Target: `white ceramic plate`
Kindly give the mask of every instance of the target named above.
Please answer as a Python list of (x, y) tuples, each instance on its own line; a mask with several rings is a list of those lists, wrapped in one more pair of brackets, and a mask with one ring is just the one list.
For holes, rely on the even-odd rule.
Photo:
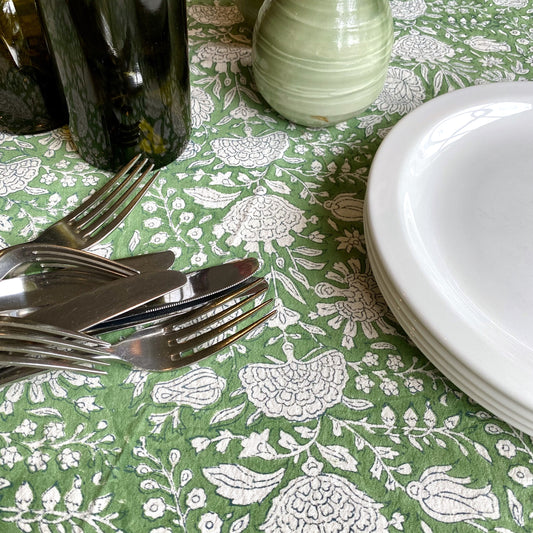
[(508, 398), (502, 398), (499, 392), (486, 383), (482, 382), (480, 378), (464, 367), (464, 365), (433, 338), (407, 306), (383, 272), (379, 261), (374, 254), (372, 239), (370, 233), (365, 233), (368, 256), (371, 262), (375, 278), (387, 303), (394, 313), (398, 321), (421, 351), (447, 376), (461, 389), (468, 392), (471, 397), (494, 413), (528, 434), (533, 435), (533, 411), (524, 409), (521, 405), (514, 402)]
[(533, 82), (517, 82), (479, 86), (453, 92), (430, 101), (401, 120), (382, 143), (372, 165), (366, 197), (365, 231), (371, 239), (373, 268), (378, 267), (396, 305), (396, 313), (403, 311), (417, 327), (411, 335), (437, 348), (432, 355), (425, 353), (440, 369), (475, 399), (515, 425), (523, 418), (528, 432), (533, 432), (533, 210)]

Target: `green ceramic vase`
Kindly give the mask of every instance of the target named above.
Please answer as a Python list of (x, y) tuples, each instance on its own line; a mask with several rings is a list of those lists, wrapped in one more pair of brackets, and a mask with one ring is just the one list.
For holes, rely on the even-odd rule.
[(389, 0), (266, 0), (258, 16), (253, 36), (253, 71), (257, 88), (270, 106), (289, 120), (306, 126), (319, 127), (331, 125), (349, 119), (366, 109), (376, 98), (383, 87), (389, 63), (393, 40), (393, 24)]

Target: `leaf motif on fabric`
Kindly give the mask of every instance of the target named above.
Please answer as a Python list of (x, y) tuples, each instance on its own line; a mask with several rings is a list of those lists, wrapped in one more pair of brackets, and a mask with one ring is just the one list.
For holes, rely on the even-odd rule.
[(506, 490), (509, 508), (512, 517), (516, 524), (521, 527), (524, 527), (525, 523), (523, 511), (523, 506), (517, 498), (512, 490), (508, 489)]
[(246, 405), (247, 404), (243, 403), (237, 406), (219, 411), (212, 417), (210, 421), (210, 425), (215, 425), (221, 422), (230, 420), (238, 416), (242, 412)]
[(473, 444), (476, 451), (480, 456), (484, 458), (487, 462), (492, 463), (492, 459), (486, 447), (481, 444), (477, 442), (474, 442)]
[(345, 395), (342, 400), (343, 404), (353, 410), (358, 411), (369, 409), (374, 407), (374, 403), (368, 400), (358, 398), (358, 399), (347, 398)]
[(357, 472), (358, 461), (354, 458), (346, 447), (338, 445), (325, 445), (316, 444), (322, 456), (335, 468), (339, 468), (346, 471)]
[(322, 255), (325, 252), (321, 249), (314, 249), (302, 246), (297, 246), (293, 251), (293, 253), (295, 253), (307, 256), (314, 257)]
[(29, 483), (27, 482), (23, 482), (16, 491), (15, 496), (15, 503), (16, 507), (22, 511), (28, 510), (34, 498), (33, 492)]
[(240, 465), (228, 464), (223, 464), (217, 467), (205, 468), (202, 470), (204, 475), (208, 481), (217, 486), (216, 492), (220, 495), (230, 500), (232, 504), (239, 505), (249, 505), (253, 503), (258, 503), (264, 500), (273, 489), (279, 484), (283, 477), (285, 472), (284, 468), (280, 469), (273, 473), (269, 474), (263, 474), (249, 469)]
[(134, 252), (139, 244), (141, 240), (140, 233), (138, 230), (135, 230), (128, 244), (128, 249), (130, 252)]
[(278, 271), (274, 271), (272, 276), (276, 279), (280, 281), (290, 295), (295, 299), (301, 303), (305, 305), (305, 300), (301, 295), (296, 286), (286, 275)]
[(241, 192), (231, 193), (223, 193), (214, 189), (203, 187), (196, 187), (194, 188), (190, 188), (184, 189), (184, 192), (193, 198), (196, 203), (208, 208), (225, 208), (237, 198), (240, 196)]
[(247, 514), (246, 515), (232, 523), (229, 533), (241, 533), (247, 529), (250, 520), (250, 516), (251, 515)]
[(39, 409), (34, 409), (28, 410), (28, 413), (35, 416), (45, 417), (48, 416), (56, 417), (62, 419), (63, 417), (61, 413), (58, 409), (52, 408), (37, 408)]
[(46, 512), (52, 512), (60, 501), (61, 497), (60, 493), (56, 485), (54, 485), (49, 488), (45, 490), (41, 496), (41, 500), (44, 508)]
[(279, 194), (283, 194), (290, 195), (292, 191), (291, 190), (285, 183), (278, 181), (265, 179), (264, 181), (267, 186), (274, 192), (275, 192)]
[(321, 270), (325, 267), (326, 263), (319, 263), (315, 262), (302, 258), (295, 258), (295, 262), (301, 266), (308, 270)]
[(99, 497), (89, 504), (88, 509), (91, 514), (98, 514), (105, 510), (111, 501), (113, 496), (114, 495), (110, 493)]

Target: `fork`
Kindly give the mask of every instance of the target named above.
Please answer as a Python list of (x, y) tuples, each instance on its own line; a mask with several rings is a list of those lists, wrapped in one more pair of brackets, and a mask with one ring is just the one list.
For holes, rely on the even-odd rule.
[(145, 167), (148, 160), (139, 154), (128, 163), (109, 181), (70, 213), (44, 230), (35, 238), (33, 242), (57, 244), (80, 250), (87, 248), (101, 241), (122, 222), (140, 200), (159, 174), (159, 171), (155, 172), (139, 192), (127, 203), (125, 202), (153, 168), (153, 163)]
[[(152, 371), (169, 371), (198, 362), (232, 344), (252, 331), (271, 318), (277, 312), (273, 310), (229, 336), (215, 343), (202, 348), (204, 344), (238, 325), (270, 304), (272, 299), (267, 300), (229, 320), (209, 329), (205, 329), (232, 315), (266, 291), (269, 286), (262, 277), (255, 284), (255, 288), (247, 287), (240, 289), (231, 296), (226, 296), (189, 312), (166, 320), (158, 324), (139, 331), (110, 347), (110, 355), (96, 356), (96, 359), (117, 359), (130, 364), (137, 369)], [(242, 293), (250, 295), (230, 306), (210, 315), (211, 311), (219, 307)], [(208, 315), (199, 321), (193, 322), (204, 315)], [(190, 326), (182, 326), (191, 322)]]
[[(121, 341), (109, 347), (100, 347), (100, 351), (92, 355), (85, 351), (94, 363), (110, 360), (119, 360), (130, 364), (136, 368), (151, 371), (166, 371), (176, 369), (199, 361), (235, 342), (265, 322), (275, 314), (275, 310), (270, 312), (227, 337), (213, 344), (200, 348), (206, 343), (238, 325), (270, 304), (272, 300), (267, 300), (235, 317), (205, 331), (208, 327), (234, 314), (267, 290), (269, 284), (261, 277), (253, 285), (239, 288), (227, 295), (193, 310), (138, 331)], [(67, 360), (59, 362), (51, 356), (24, 365), (51, 369), (78, 370), (86, 371), (87, 368), (71, 363)], [(21, 370), (16, 368), (0, 372), (0, 385), (34, 372), (26, 369)], [(209, 313), (242, 296), (246, 296), (242, 300), (217, 312)], [(40, 323), (38, 331), (47, 333), (52, 326)], [(0, 366), (9, 364), (15, 358), (8, 355), (0, 362)]]
[[(159, 171), (155, 172), (133, 198), (129, 199), (133, 192), (153, 168), (153, 164), (146, 165), (148, 161), (146, 158), (140, 160), (140, 153), (128, 163), (110, 180), (105, 185), (95, 192), (74, 210), (41, 232), (31, 243), (16, 245), (0, 250), (0, 255), (2, 262), (7, 261), (6, 256), (11, 260), (8, 273), (17, 272), (23, 272), (28, 263), (40, 261), (31, 255), (36, 252), (36, 245), (65, 247), (65, 249), (80, 250), (87, 248), (99, 242), (118, 226), (138, 203), (159, 174)], [(15, 259), (19, 259), (22, 264), (20, 268), (14, 264)], [(55, 265), (60, 261), (48, 258)], [(3, 272), (1, 277), (5, 277), (7, 273)], [(46, 257), (39, 260), (45, 261)]]
[[(61, 361), (70, 361), (78, 363), (90, 363), (109, 364), (104, 361), (96, 361), (90, 357), (106, 355), (109, 343), (82, 333), (42, 324), (28, 319), (9, 317), (0, 317), (0, 367), (13, 365), (39, 368), (72, 369), (73, 365)], [(90, 373), (105, 374), (105, 372), (91, 367), (78, 367)]]
[(39, 264), (42, 268), (55, 267), (70, 267), (116, 277), (124, 277), (139, 273), (137, 270), (121, 263), (104, 258), (88, 252), (59, 245), (44, 243), (23, 243), (0, 250), (0, 279), (21, 274), (32, 264)]

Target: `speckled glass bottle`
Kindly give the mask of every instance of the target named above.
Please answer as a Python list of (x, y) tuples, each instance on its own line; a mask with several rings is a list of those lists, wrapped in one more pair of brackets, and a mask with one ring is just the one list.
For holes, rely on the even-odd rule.
[(258, 89), (269, 105), (289, 120), (306, 126), (319, 127), (331, 125), (352, 117), (364, 110), (376, 99), (384, 84), (393, 42), (393, 25), (389, 0), (266, 0), (258, 16), (253, 36), (253, 72)]

